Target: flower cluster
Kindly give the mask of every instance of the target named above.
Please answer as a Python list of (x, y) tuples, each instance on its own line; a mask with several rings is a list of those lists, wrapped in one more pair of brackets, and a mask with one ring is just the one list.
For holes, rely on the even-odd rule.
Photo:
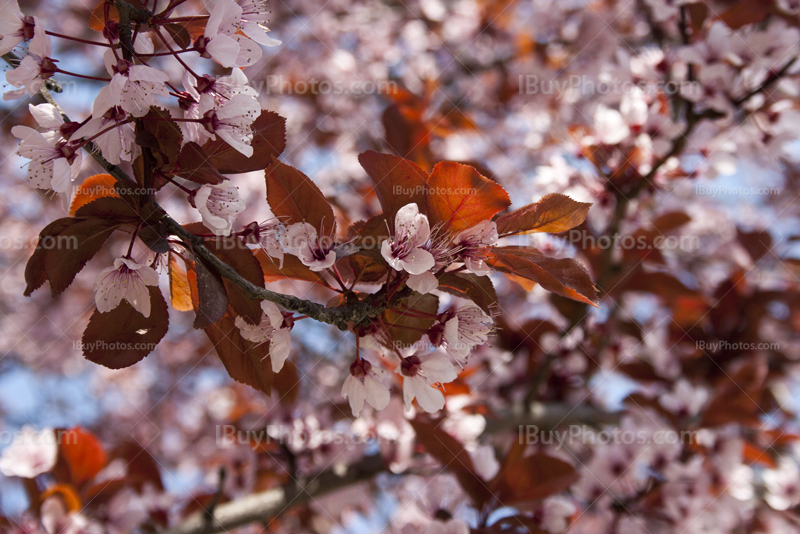
[[(258, 44), (273, 46), (281, 44), (267, 35), (265, 3), (248, 0), (217, 0), (207, 3), (209, 13), (204, 36), (195, 41), (193, 50), (203, 57), (213, 58), (225, 67), (232, 67), (231, 74), (215, 80), (206, 75), (197, 74), (183, 62), (183, 91), (175, 90), (165, 70), (149, 65), (157, 56), (153, 39), (143, 33), (137, 33), (129, 55), (122, 54), (118, 34), (106, 31), (108, 41), (103, 58), (109, 79), (96, 78), (107, 83), (99, 92), (92, 105), (92, 114), (79, 123), (64, 123), (59, 111), (47, 103), (31, 108), (40, 129), (16, 126), (13, 133), (22, 140), (18, 154), (30, 160), (29, 183), (37, 189), (52, 190), (61, 195), (65, 209), (69, 207), (73, 192), (72, 182), (77, 178), (81, 165), (81, 148), (92, 142), (109, 163), (133, 162), (141, 155), (141, 148), (135, 139), (135, 123), (152, 119), (145, 117), (153, 107), (164, 106), (171, 96), (175, 96), (185, 113), (180, 125), (183, 134), (182, 145), (193, 142), (201, 145), (219, 138), (246, 157), (252, 156), (253, 123), (261, 113), (256, 92), (238, 67), (252, 64), (262, 56)], [(55, 73), (86, 78), (93, 77), (60, 69), (52, 56), (52, 42), (43, 25), (34, 17), (23, 16), (15, 2), (8, 2), (3, 9), (0, 49), (5, 53), (27, 40), (27, 53), (18, 66), (6, 74), (7, 82), (16, 89), (5, 92), (6, 100), (35, 95)], [(201, 198), (197, 208), (219, 235), (228, 235), (230, 229), (215, 218), (221, 212), (224, 220), (232, 210), (238, 214), (245, 206), (229, 188), (215, 184), (223, 192), (213, 195), (202, 189), (188, 192)], [(172, 45), (157, 24), (152, 34), (169, 50)], [(173, 8), (153, 16), (167, 18)]]

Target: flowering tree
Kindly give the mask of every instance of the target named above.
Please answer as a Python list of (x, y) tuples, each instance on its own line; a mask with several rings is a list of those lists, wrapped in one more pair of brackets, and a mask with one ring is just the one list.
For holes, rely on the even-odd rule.
[[(11, 532), (171, 532), (383, 530), (402, 532), (794, 532), (800, 523), (800, 473), (795, 399), (800, 310), (794, 233), (800, 56), (800, 6), (786, 0), (578, 2), (461, 0), (457, 2), (281, 4), (250, 0), (103, 0), (95, 6), (69, 5), (59, 17), (47, 6), (4, 5), (0, 19), (0, 52), (7, 63), (5, 101), (28, 104), (26, 114), (9, 109), (10, 130), (28, 170), (6, 181), (45, 193), (35, 241), (14, 290), (27, 296), (13, 316), (42, 313), (60, 334), (38, 355), (17, 343), (54, 336), (40, 321), (12, 336), (5, 353), (37, 374), (76, 365), (93, 375), (95, 412), (83, 426), (73, 413), (48, 426), (30, 418), (1, 452), (0, 471), (26, 502), (15, 514), (0, 510), (0, 525)], [(80, 327), (73, 351), (58, 338)], [(55, 304), (40, 295), (47, 285)]]

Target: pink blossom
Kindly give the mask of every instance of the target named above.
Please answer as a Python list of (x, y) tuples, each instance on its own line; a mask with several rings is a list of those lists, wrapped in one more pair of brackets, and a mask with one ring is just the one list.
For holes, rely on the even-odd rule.
[(57, 70), (50, 56), (52, 52), (52, 45), (49, 37), (45, 34), (45, 30), (41, 23), (36, 23), (34, 27), (34, 35), (29, 47), (29, 54), (23, 58), (18, 67), (6, 74), (6, 81), (13, 86), (20, 89), (6, 92), (3, 96), (4, 100), (9, 100), (19, 98), (27, 94), (32, 97), (41, 89), (47, 79), (51, 77)]
[(12, 443), (0, 454), (0, 472), (4, 475), (31, 479), (41, 474), (49, 471), (55, 466), (58, 450), (58, 443), (54, 431), (50, 428), (37, 431), (30, 426), (26, 425), (16, 434)]
[(769, 469), (765, 470), (762, 476), (767, 490), (766, 501), (774, 510), (786, 510), (800, 503), (800, 470), (795, 462), (787, 459), (782, 459), (779, 464), (775, 469)]
[(494, 323), (491, 317), (477, 306), (470, 304), (459, 308), (444, 324), (444, 336), (447, 351), (459, 360), (464, 359), (468, 356), (475, 346), (484, 345), (493, 329)]
[(130, 115), (122, 108), (120, 94), (112, 91), (109, 85), (101, 89), (93, 104), (92, 117), (88, 122), (74, 133), (72, 139), (90, 139), (104, 130), (116, 126), (93, 139), (94, 144), (100, 149), (104, 157), (112, 164), (118, 164), (122, 161), (133, 161), (138, 155), (141, 149), (135, 142), (135, 133), (133, 123), (128, 121)]
[(336, 262), (336, 253), (333, 249), (333, 242), (324, 238), (320, 239), (316, 229), (310, 224), (304, 222), (290, 225), (282, 237), (282, 244), (287, 252), (298, 257), (303, 264), (309, 267), (312, 271), (319, 272), (331, 267)]
[(104, 54), (104, 59), (107, 70), (112, 76), (109, 86), (112, 94), (118, 99), (123, 110), (136, 117), (142, 117), (149, 112), (150, 107), (158, 104), (158, 98), (169, 98), (169, 92), (165, 83), (169, 81), (169, 76), (164, 72), (145, 65), (137, 65), (123, 59), (117, 60), (110, 49)]
[(195, 191), (194, 202), (202, 217), (203, 222), (215, 235), (222, 236), (230, 235), (232, 224), (238, 214), (245, 210), (246, 205), (239, 195), (238, 189), (227, 180), (219, 184), (205, 184)]
[(397, 211), (395, 222), (395, 233), (393, 239), (384, 241), (381, 248), (381, 252), (384, 258), (393, 268), (400, 271), (404, 270), (413, 275), (419, 275), (435, 266), (434, 256), (423, 247), (430, 237), (430, 229), (427, 217), (419, 212), (418, 205), (411, 203)]
[(608, 108), (601, 104), (595, 109), (594, 120), (595, 135), (586, 138), (583, 143), (593, 144), (617, 145), (630, 136), (630, 128), (619, 111)]
[(430, 271), (425, 271), (420, 274), (410, 274), (407, 283), (408, 287), (421, 294), (426, 294), (438, 288), (438, 280), (434, 274)]
[(496, 458), (494, 448), (490, 445), (482, 445), (470, 451), (470, 455), (473, 465), (475, 471), (483, 480), (488, 481), (492, 480), (497, 474), (500, 468), (500, 464)]
[(266, 25), (269, 21), (268, 16), (270, 12), (268, 9), (268, 0), (236, 0), (237, 4), (242, 8), (242, 14), (239, 28), (249, 37), (258, 43), (265, 46), (277, 46), (281, 44), (281, 41), (267, 36), (270, 31)]
[(470, 532), (469, 526), (463, 521), (456, 519), (450, 519), (445, 522), (434, 520), (429, 523), (425, 529), (424, 534), (469, 534)]
[(4, 55), (25, 39), (30, 39), (33, 35), (35, 23), (33, 18), (22, 14), (17, 1), (7, 1), (0, 9), (0, 55)]
[(702, 388), (694, 388), (686, 379), (680, 379), (675, 384), (673, 390), (660, 396), (659, 401), (664, 408), (680, 416), (692, 416), (696, 415), (705, 403), (708, 397), (708, 392)]
[(28, 107), (31, 114), (41, 128), (49, 132), (55, 132), (60, 134), (62, 126), (65, 124), (63, 117), (56, 107), (48, 103), (47, 103), (37, 105), (29, 104)]
[[(31, 160), (28, 167), (28, 175), (30, 186), (39, 189), (51, 189), (59, 193), (67, 206), (69, 201), (73, 179), (77, 178), (81, 168), (82, 158), (81, 150), (77, 143), (65, 141), (59, 132), (51, 130), (41, 133), (29, 127), (17, 125), (12, 128), (12, 134), (21, 140), (17, 153), (21, 156)], [(50, 116), (44, 123), (54, 127), (56, 119), (46, 113), (40, 113), (37, 109), (37, 119)]]
[(48, 497), (42, 502), (40, 511), (42, 524), (47, 534), (102, 534), (107, 531), (103, 526), (90, 520), (83, 514), (77, 511), (68, 512), (62, 498), (57, 493)]
[(485, 220), (471, 228), (466, 229), (459, 233), (454, 240), (454, 244), (458, 246), (458, 253), (460, 257), (469, 271), (479, 276), (489, 275), (491, 270), (485, 263), (486, 258), (490, 248), (496, 244), (498, 240), (497, 224), (494, 221)]
[(261, 109), (255, 97), (248, 94), (241, 93), (233, 96), (228, 100), (223, 101), (217, 109), (217, 102), (211, 95), (205, 94), (201, 96), (197, 113), (202, 119), (201, 123), (210, 134), (213, 140), (217, 134), (235, 149), (247, 157), (251, 157), (254, 153), (251, 144), (253, 139), (252, 124), (261, 113)]
[(567, 529), (569, 518), (573, 516), (576, 512), (576, 507), (571, 501), (563, 497), (555, 496), (547, 499), (543, 502), (541, 510), (541, 524), (544, 529), (553, 534), (557, 534), (563, 532)]
[(421, 408), (429, 413), (433, 413), (442, 409), (445, 403), (444, 394), (433, 385), (452, 382), (457, 376), (457, 371), (444, 354), (438, 352), (427, 355), (413, 355), (404, 359), (395, 371), (403, 376), (403, 393), (406, 411), (410, 411), (412, 401), (416, 398)]
[(243, 338), (254, 343), (270, 342), (269, 353), (273, 372), (277, 373), (283, 368), (284, 364), (290, 353), (291, 341), (290, 331), (292, 326), (291, 320), (287, 321), (286, 317), (275, 304), (269, 301), (262, 301), (261, 306), (263, 313), (261, 321), (258, 325), (252, 325), (248, 323), (241, 317), (236, 317), (235, 324), (240, 331)]
[(373, 366), (370, 362), (359, 357), (351, 364), (349, 373), (342, 386), (342, 396), (348, 399), (354, 416), (358, 417), (364, 405), (365, 401), (377, 410), (384, 410), (390, 401), (389, 389), (380, 381), (386, 374), (384, 370)]
[(253, 41), (247, 37), (238, 33), (243, 25), (242, 19), (243, 9), (233, 0), (215, 0), (209, 10), (210, 15), (205, 28), (204, 36), (196, 40), (194, 46), (203, 57), (216, 59), (223, 67), (241, 67), (254, 64), (263, 55), (260, 47)]
[(119, 306), (124, 298), (133, 308), (145, 317), (149, 317), (151, 310), (150, 294), (147, 286), (158, 286), (158, 274), (151, 267), (139, 264), (128, 258), (116, 258), (113, 266), (105, 269), (99, 273), (94, 283), (95, 303), (98, 311), (104, 313), (112, 310)]
[(279, 267), (282, 268), (284, 257), (284, 250), (279, 239), (286, 228), (276, 219), (271, 219), (263, 223), (259, 224), (255, 222), (251, 223), (245, 227), (243, 236), (246, 241), (251, 244), (260, 246), (269, 256), (279, 261)]
[(216, 78), (208, 75), (200, 76), (200, 78), (196, 78), (187, 71), (184, 71), (183, 80), (183, 85), (186, 90), (195, 100), (199, 101), (202, 95), (208, 94), (214, 97), (217, 101), (220, 104), (238, 94), (245, 94), (253, 97), (257, 97), (258, 93), (252, 86), (248, 85), (248, 78), (243, 72), (241, 68), (232, 68), (230, 75)]

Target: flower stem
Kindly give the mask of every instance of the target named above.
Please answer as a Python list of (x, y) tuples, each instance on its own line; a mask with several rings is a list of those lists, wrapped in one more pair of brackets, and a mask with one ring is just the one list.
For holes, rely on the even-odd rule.
[(45, 33), (50, 36), (82, 43), (90, 45), (100, 46), (105, 47), (113, 47), (114, 45), (107, 43), (95, 41), (87, 40), (58, 33), (47, 30), (46, 29)]
[[(158, 171), (158, 175), (166, 180), (186, 193), (191, 195), (195, 193), (195, 192), (178, 183), (172, 178), (162, 172)], [(211, 237), (216, 237), (212, 235)]]
[(205, 20), (209, 18), (209, 15), (198, 15), (196, 16), (173, 17), (165, 18), (154, 18), (152, 22), (156, 24), (162, 25), (167, 24), (185, 22), (192, 22)]
[(144, 222), (144, 220), (142, 220), (136, 227), (133, 232), (127, 253), (125, 257), (129, 259), (133, 259), (131, 257), (132, 249), (136, 239), (139, 230)]
[(159, 38), (164, 44), (167, 48), (174, 56), (177, 61), (191, 74), (196, 78), (194, 79), (200, 79), (200, 76), (195, 73), (180, 57), (173, 49), (168, 40), (164, 36), (160, 30), (155, 26), (154, 31)]
[(92, 80), (96, 81), (109, 82), (111, 78), (104, 78), (86, 75), (75, 73), (61, 69), (56, 66), (55, 72), (84, 79)]

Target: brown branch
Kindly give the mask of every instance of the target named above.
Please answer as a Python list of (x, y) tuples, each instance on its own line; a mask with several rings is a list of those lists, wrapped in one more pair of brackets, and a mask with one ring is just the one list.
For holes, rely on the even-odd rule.
[(395, 303), (410, 294), (408, 287), (389, 298), (385, 288), (352, 305), (334, 308), (327, 308), (321, 304), (289, 295), (278, 293), (255, 285), (245, 279), (230, 266), (221, 260), (202, 243), (204, 239), (191, 233), (166, 214), (163, 221), (171, 232), (185, 242), (190, 244), (195, 253), (218, 271), (220, 275), (237, 285), (250, 299), (268, 300), (287, 309), (310, 317), (320, 322), (333, 325), (344, 331), (370, 318), (376, 317)]
[(773, 73), (759, 86), (747, 93), (739, 99), (732, 100), (732, 104), (738, 107), (739, 106), (751, 98), (759, 93), (764, 92), (780, 79), (794, 65), (799, 57), (795, 57), (779, 70)]
[[(343, 474), (333, 469), (322, 472), (309, 483), (292, 483), (267, 491), (253, 494), (217, 506), (211, 519), (204, 512), (197, 512), (180, 523), (161, 532), (161, 534), (215, 534), (256, 522), (268, 522), (290, 508), (307, 503), (327, 493), (369, 480), (387, 470), (380, 455), (366, 457), (348, 467)], [(526, 411), (521, 404), (502, 419), (488, 420), (484, 435), (519, 428), (518, 432), (524, 432), (524, 428), (534, 426), (541, 431), (549, 431), (564, 425), (586, 425), (595, 427), (619, 422), (619, 415), (603, 411), (588, 405), (571, 406), (558, 403), (535, 403)]]

